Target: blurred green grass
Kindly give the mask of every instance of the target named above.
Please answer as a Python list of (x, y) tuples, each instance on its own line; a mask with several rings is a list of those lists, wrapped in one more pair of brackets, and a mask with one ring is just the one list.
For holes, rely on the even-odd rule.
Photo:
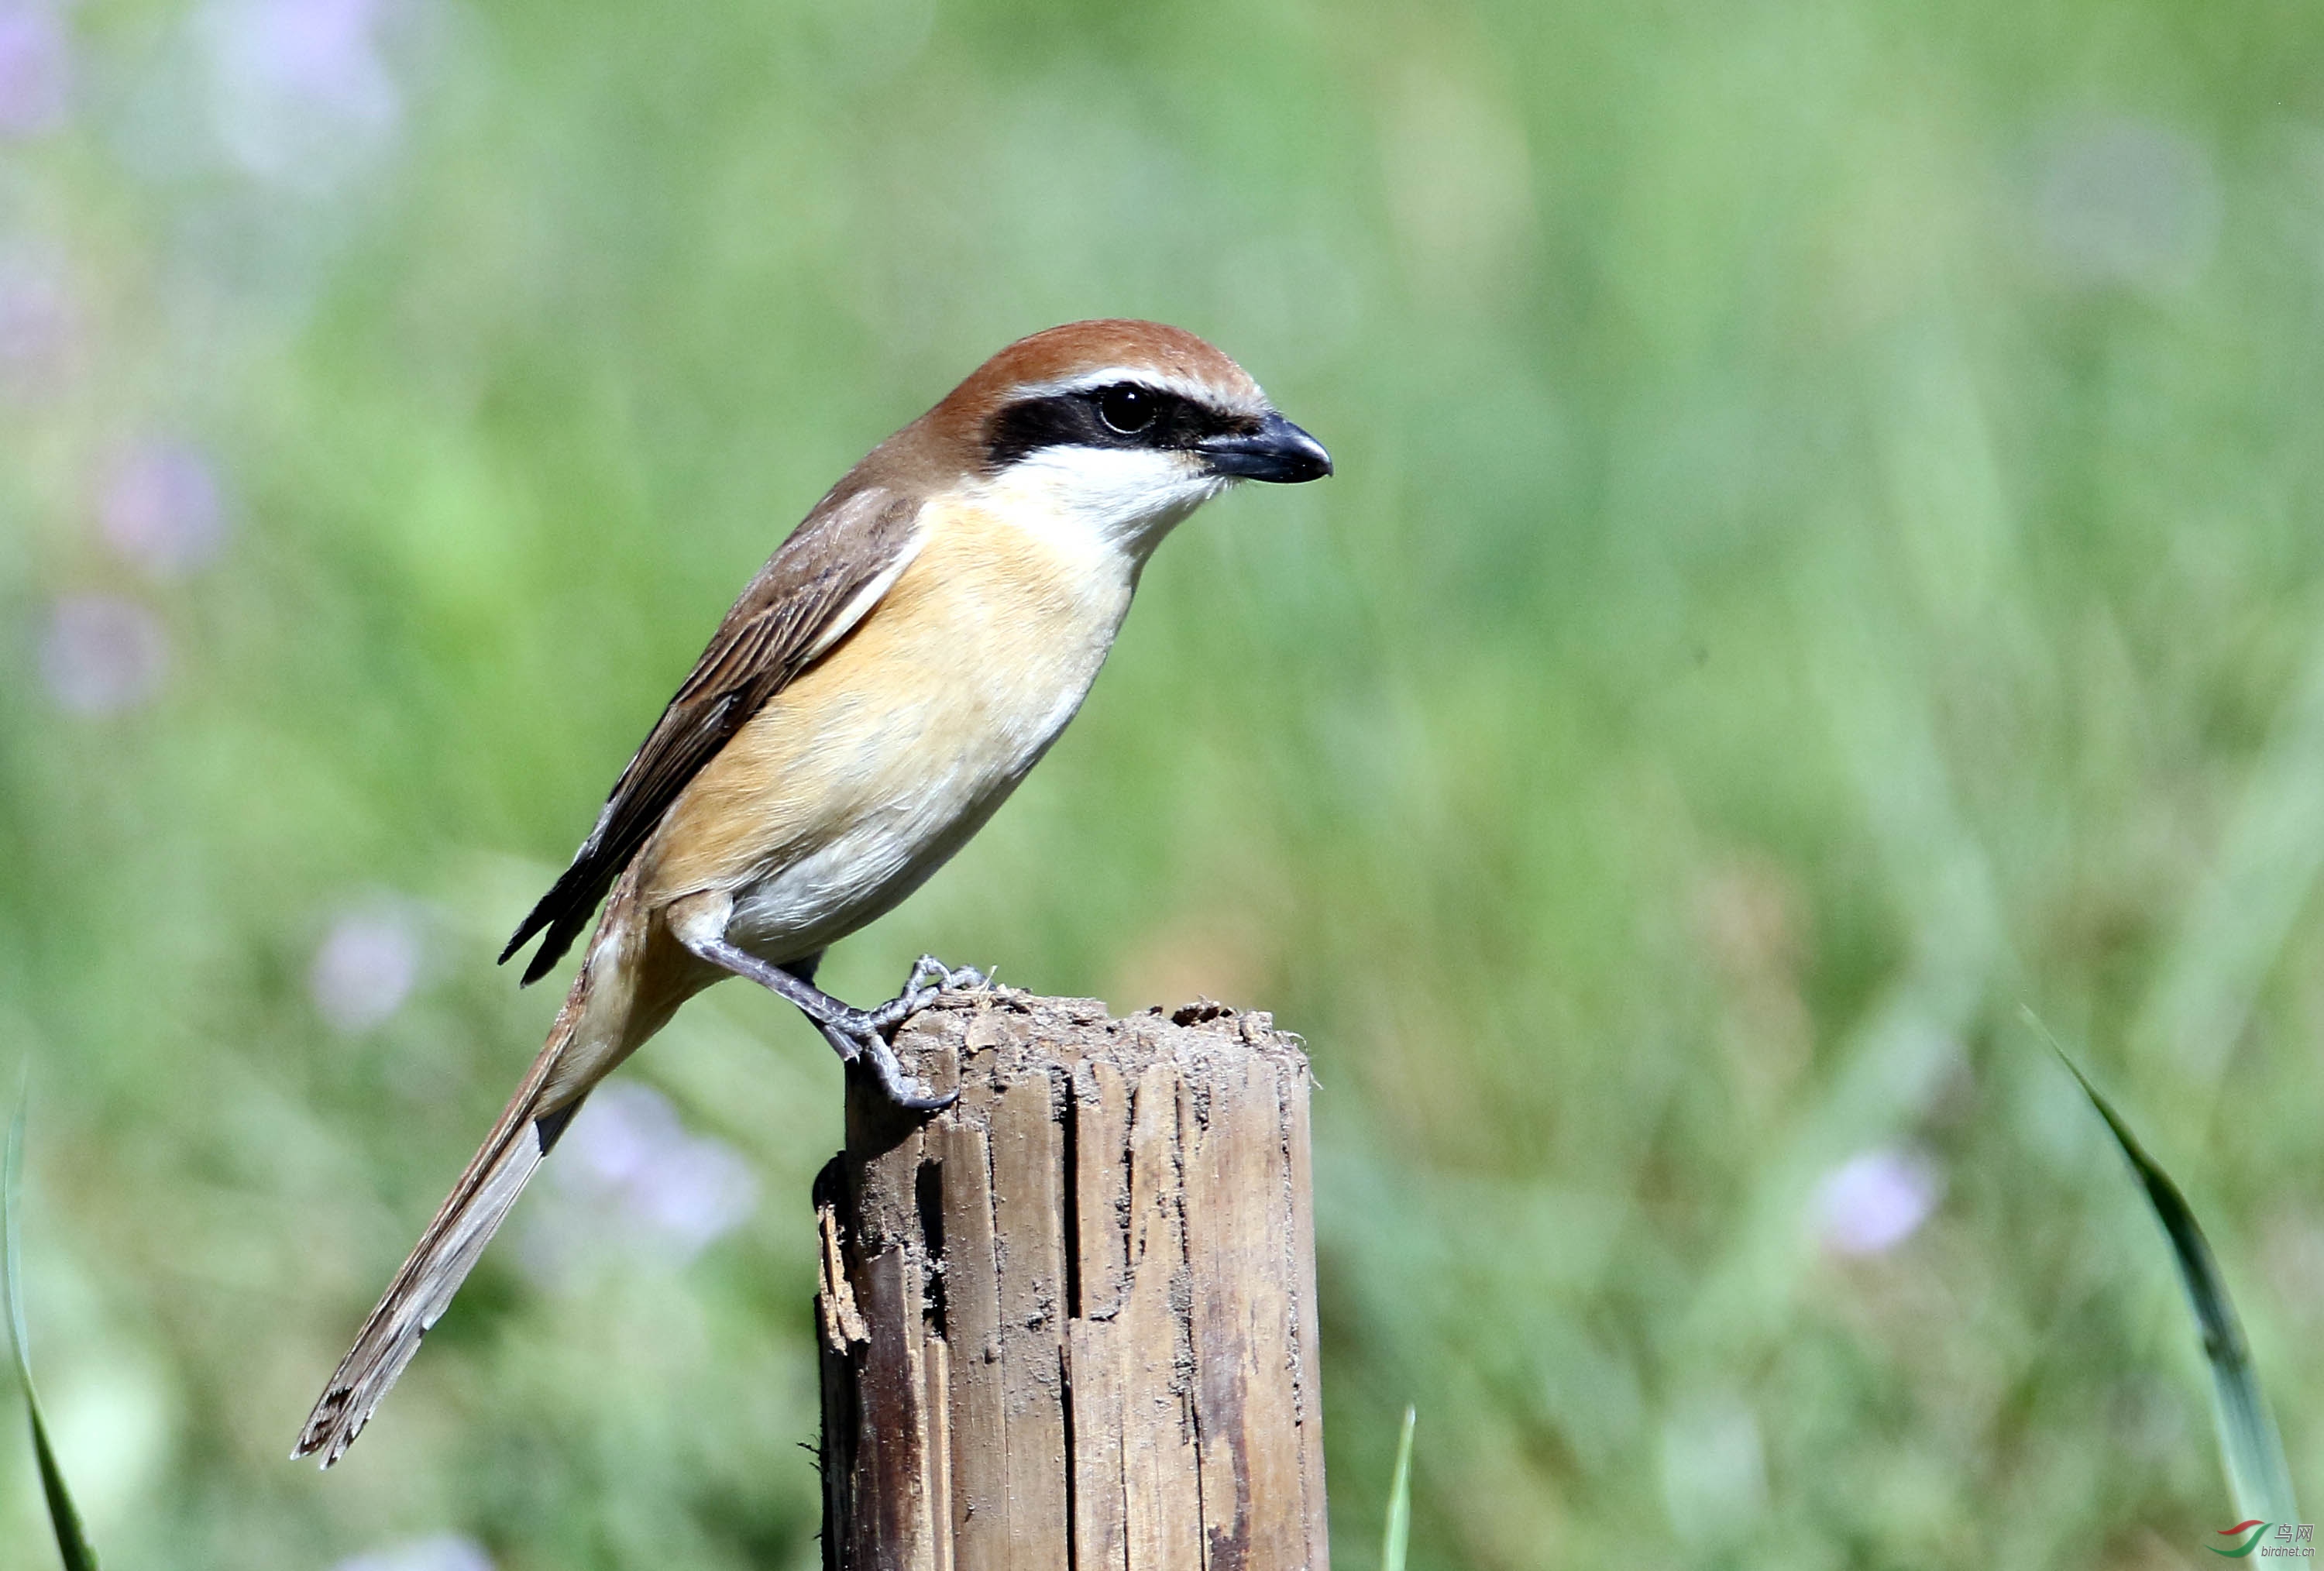
[[(554, 1005), (489, 964), (748, 572), (844, 467), (1010, 337), (1085, 314), (1157, 316), (1212, 336), (1335, 452), (1329, 485), (1227, 498), (1169, 542), (1086, 713), (986, 835), (910, 905), (833, 956), (832, 984), (872, 997), (925, 948), (1127, 1009), (1200, 992), (1273, 1008), (1315, 1051), (1330, 1469), (1342, 1563), (1364, 1564), (1407, 1400), (1430, 1415), (1412, 1492), (1414, 1566), (1600, 1566), (1650, 1549), (1732, 1566), (2168, 1566), (2230, 1520), (2172, 1269), (2070, 1081), (2012, 1022), (2028, 1000), (2087, 1054), (2206, 1219), (2309, 1496), (2324, 1451), (2324, 996), (2314, 885), (2324, 854), (2324, 28), (2308, 7), (1767, 2), (1729, 9), (1517, 5), (457, 5), (448, 0), (7, 0), (0, 163), (0, 1040), (39, 1066), (32, 1304), (57, 1443), (112, 1564), (289, 1567), (462, 1534), (503, 1566), (814, 1564), (807, 1178), (837, 1140), (835, 1068), (806, 1028), (741, 988), (698, 1000), (631, 1072), (755, 1175), (748, 1218), (689, 1257), (587, 1187), (536, 1196), (346, 1465), (325, 1481), (280, 1460), (318, 1380), (533, 1049)], [(0, 1470), (0, 1543), (41, 1541), (30, 1458)], [(608, 1214), (594, 1247), (551, 1222)]]

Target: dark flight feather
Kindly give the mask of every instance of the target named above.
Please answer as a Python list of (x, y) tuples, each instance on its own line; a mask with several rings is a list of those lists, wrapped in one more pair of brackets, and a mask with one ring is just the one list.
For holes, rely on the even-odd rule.
[(526, 985), (544, 975), (570, 947), (613, 883), (653, 832), (679, 792), (737, 731), (848, 630), (835, 624), (865, 589), (893, 568), (911, 544), (920, 502), (876, 487), (847, 491), (844, 485), (825, 497), (768, 561), (729, 612), (694, 669), (619, 778), (595, 827), (571, 863), (523, 920), (499, 957), (503, 964), (544, 929), (547, 935), (523, 973)]

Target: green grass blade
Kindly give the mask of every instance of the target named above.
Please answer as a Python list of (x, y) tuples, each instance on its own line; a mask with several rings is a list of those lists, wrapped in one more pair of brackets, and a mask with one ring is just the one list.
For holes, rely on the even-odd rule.
[(1405, 1571), (1410, 1525), (1410, 1491), (1412, 1454), (1417, 1408), (1407, 1405), (1403, 1419), (1386, 1514), (1383, 1540), (1382, 1571)]
[(54, 1453), (33, 1385), (23, 1300), (18, 1206), (26, 1120), (25, 1099), (22, 1095), (10, 1126), (5, 1157), (0, 1159), (0, 1297), (5, 1297), (14, 1363), (27, 1405), (31, 1432), (48, 1509), (65, 1571), (97, 1571), (97, 1562)]
[[(2124, 1151), (2169, 1240), (2200, 1335), (2213, 1384), (2215, 1417), (2223, 1460), (2237, 1512), (2276, 1523), (2300, 1520), (2281, 1437), (2266, 1402), (2240, 1322), (2214, 1256), (2190, 1206), (2172, 1178), (2139, 1143), (2118, 1114), (2052, 1036), (2051, 1045), (2075, 1077)], [(2050, 1035), (2029, 1009), (2027, 1015), (2046, 1038)]]

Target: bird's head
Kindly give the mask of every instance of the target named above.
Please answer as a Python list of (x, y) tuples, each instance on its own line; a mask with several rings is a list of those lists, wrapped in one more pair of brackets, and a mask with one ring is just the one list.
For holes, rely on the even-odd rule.
[(1016, 341), (991, 358), (925, 417), (929, 431), (967, 461), (973, 488), (1012, 509), (1034, 509), (1067, 527), (1082, 529), (1141, 561), (1171, 526), (1237, 479), (1296, 484), (1330, 475), (1333, 462), (1322, 445), (1279, 413), (1241, 366), (1200, 337), (1177, 328), (1146, 321), (1107, 319), (1069, 323)]

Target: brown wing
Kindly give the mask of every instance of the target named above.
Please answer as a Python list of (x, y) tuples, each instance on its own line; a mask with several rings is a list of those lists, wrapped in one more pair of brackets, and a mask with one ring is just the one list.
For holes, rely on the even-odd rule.
[(503, 964), (544, 928), (548, 935), (523, 973), (526, 985), (540, 978), (565, 954), (604, 895), (689, 781), (766, 702), (806, 670), (866, 613), (915, 551), (919, 502), (872, 487), (826, 496), (770, 559), (731, 609), (695, 668), (620, 777), (595, 825), (570, 864), (523, 920), (500, 957)]

